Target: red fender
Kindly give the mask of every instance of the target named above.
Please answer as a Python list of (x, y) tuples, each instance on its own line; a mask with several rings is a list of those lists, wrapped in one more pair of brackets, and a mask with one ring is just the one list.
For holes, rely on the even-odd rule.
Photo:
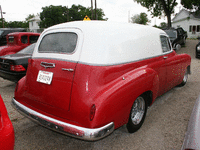
[(14, 135), (14, 129), (12, 124), (8, 116), (7, 111), (2, 98), (1, 99), (1, 94), (0, 97), (0, 149), (3, 150), (13, 150), (14, 148), (14, 140), (15, 142)]

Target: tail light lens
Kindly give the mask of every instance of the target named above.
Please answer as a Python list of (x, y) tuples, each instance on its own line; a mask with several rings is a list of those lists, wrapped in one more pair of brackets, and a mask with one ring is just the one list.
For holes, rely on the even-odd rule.
[(2, 127), (2, 116), (0, 111), (0, 130)]
[(26, 69), (21, 65), (10, 65), (10, 70), (13, 71), (21, 72), (22, 71), (26, 71)]
[(90, 113), (90, 120), (91, 122), (94, 118), (96, 110), (96, 106), (94, 104), (91, 106)]

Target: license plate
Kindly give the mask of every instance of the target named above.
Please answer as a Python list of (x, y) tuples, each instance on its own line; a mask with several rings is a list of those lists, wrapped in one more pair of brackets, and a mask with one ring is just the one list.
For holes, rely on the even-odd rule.
[(50, 86), (53, 77), (53, 73), (51, 72), (42, 71), (40, 70), (37, 77), (37, 82), (40, 82), (45, 84), (49, 84)]

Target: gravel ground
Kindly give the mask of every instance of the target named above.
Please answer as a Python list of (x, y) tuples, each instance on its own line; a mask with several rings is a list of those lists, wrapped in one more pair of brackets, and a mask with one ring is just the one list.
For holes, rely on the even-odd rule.
[(195, 102), (200, 92), (200, 78), (198, 78), (200, 71), (200, 60), (195, 58), (195, 47), (198, 42), (197, 40), (187, 40), (185, 47), (183, 47), (176, 53), (188, 53), (192, 58), (192, 62), (191, 69), (192, 73), (189, 77), (188, 82), (184, 87), (178, 88), (174, 88), (163, 95), (157, 98), (155, 102), (148, 110), (147, 116), (145, 121), (141, 129), (135, 133), (131, 134), (127, 133), (125, 126), (122, 127), (116, 130), (109, 136), (99, 141), (95, 142), (89, 142), (83, 141), (66, 136), (47, 129), (33, 122), (19, 114), (17, 111), (12, 108), (10, 103), (13, 96), (14, 95), (15, 83), (4, 80), (0, 78), (0, 92), (7, 108), (9, 115), (14, 127), (15, 131), (15, 150), (31, 150), (35, 149), (56, 150), (64, 150), (69, 149), (76, 150), (81, 149), (94, 150), (92, 149), (98, 150), (107, 149), (114, 150), (118, 149), (135, 150), (180, 150), (182, 145), (188, 122), (191, 113)]

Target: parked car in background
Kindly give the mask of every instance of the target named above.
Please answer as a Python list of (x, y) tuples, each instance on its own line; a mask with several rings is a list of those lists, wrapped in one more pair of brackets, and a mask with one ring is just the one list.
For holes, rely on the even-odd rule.
[(200, 96), (199, 96), (196, 101), (191, 114), (187, 129), (182, 147), (182, 149), (180, 150), (198, 150), (200, 147)]
[[(200, 42), (196, 45), (196, 58), (200, 58)], [(199, 40), (200, 40), (200, 38), (198, 38)]]
[(5, 106), (2, 98), (0, 94), (0, 149), (3, 150), (13, 150), (14, 148), (15, 139), (14, 134), (14, 129), (12, 124), (10, 120)]
[(14, 32), (26, 32), (26, 29), (22, 28), (0, 28), (0, 46), (6, 45), (7, 44), (7, 40), (6, 39), (7, 34)]
[(165, 29), (164, 30), (168, 35), (172, 44), (173, 49), (175, 50), (179, 50), (181, 47), (182, 44), (183, 46), (186, 42), (187, 36), (187, 32), (185, 31), (180, 27), (176, 29), (175, 28)]
[(22, 78), (22, 77), (26, 75), (26, 71), (28, 66), (28, 59), (31, 58), (35, 45), (35, 43), (28, 46), (22, 50), (18, 52), (15, 54), (8, 55), (4, 56), (0, 56), (0, 77), (1, 77), (8, 80), (16, 82)]
[(154, 102), (156, 98), (172, 88), (178, 85), (182, 86), (186, 84), (190, 69), (191, 57), (187, 54), (182, 54), (178, 55), (172, 48), (167, 34), (162, 30), (148, 26), (134, 24), (120, 23), (113, 23), (105, 21), (78, 21), (74, 22), (65, 23), (48, 28), (41, 35), (38, 40), (28, 67), (26, 76), (19, 80), (16, 86), (14, 97), (12, 101), (13, 106), (21, 113), (46, 127), (73, 137), (91, 141), (98, 140), (108, 135), (118, 128), (126, 124), (127, 128), (130, 133), (136, 132), (142, 125), (144, 121), (148, 107)]
[(5, 46), (1, 46), (0, 49), (0, 56), (8, 55), (17, 53), (19, 51), (33, 43), (37, 42), (37, 40), (40, 35), (39, 33), (25, 32), (13, 32), (15, 33), (11, 33), (7, 35), (7, 45)]

